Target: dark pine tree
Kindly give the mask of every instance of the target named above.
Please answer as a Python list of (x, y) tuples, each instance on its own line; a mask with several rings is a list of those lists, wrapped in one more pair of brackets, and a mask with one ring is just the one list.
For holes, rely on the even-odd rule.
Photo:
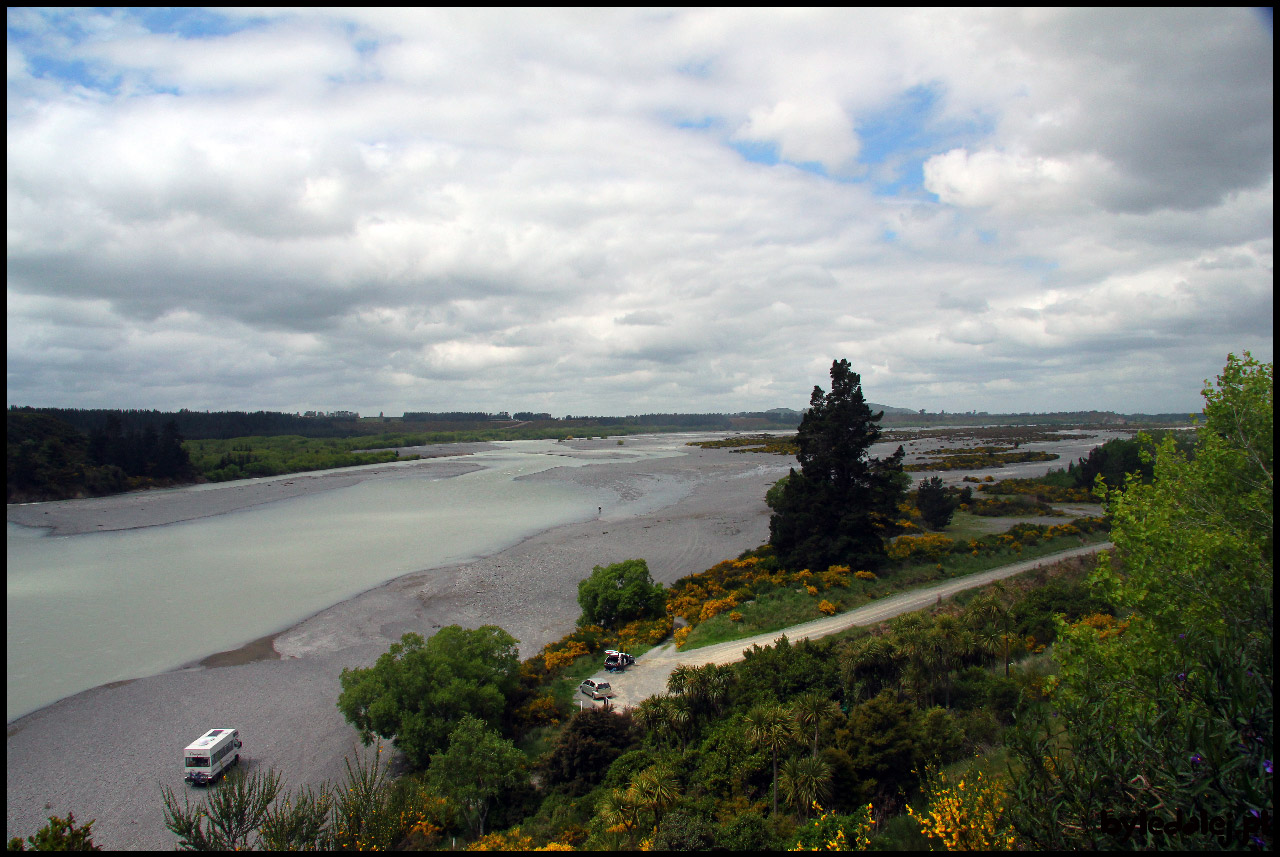
[(893, 534), (898, 504), (904, 499), (910, 478), (902, 472), (903, 447), (887, 458), (871, 458), (869, 451), (882, 435), (878, 424), (884, 412), (873, 414), (863, 396), (859, 374), (852, 372), (847, 359), (832, 362), (832, 391), (826, 394), (816, 385), (797, 434), (799, 473), (793, 469), (776, 499), (770, 525), (771, 543), (785, 568), (823, 570), (836, 563), (862, 569), (880, 567), (886, 559), (884, 539)]
[(941, 530), (950, 523), (958, 503), (946, 490), (940, 477), (935, 476), (923, 481), (918, 488), (917, 506), (926, 524), (934, 530)]

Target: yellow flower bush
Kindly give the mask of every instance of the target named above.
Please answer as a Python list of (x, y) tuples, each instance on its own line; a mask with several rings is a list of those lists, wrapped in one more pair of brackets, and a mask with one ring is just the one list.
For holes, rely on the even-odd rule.
[(890, 559), (896, 561), (925, 560), (937, 561), (952, 552), (954, 542), (950, 537), (939, 534), (925, 534), (918, 536), (903, 535), (897, 538), (888, 546), (887, 553)]
[(674, 631), (674, 639), (677, 649), (682, 648), (692, 630), (692, 626), (685, 626)]
[(987, 779), (981, 771), (961, 778), (952, 786), (944, 772), (927, 769), (925, 791), (927, 795), (926, 809), (919, 813), (912, 806), (907, 807), (908, 814), (922, 825), (921, 832), (948, 850), (1010, 850), (1017, 846), (1008, 812), (1008, 794), (1003, 781)]
[(860, 580), (873, 581), (878, 579), (877, 575), (872, 572), (864, 570), (860, 570), (854, 573), (854, 577)]
[(514, 828), (510, 831), (487, 834), (467, 846), (466, 851), (530, 851), (534, 847), (532, 838), (521, 833), (520, 828)]
[(1129, 620), (1117, 620), (1115, 616), (1107, 614), (1092, 614), (1083, 618), (1071, 627), (1075, 628), (1088, 627), (1096, 631), (1100, 639), (1107, 639), (1123, 635), (1129, 626)]
[(837, 612), (837, 608), (831, 601), (824, 599), (818, 604), (819, 611), (826, 615), (832, 615)]
[(547, 651), (544, 655), (544, 663), (548, 672), (563, 666), (567, 666), (579, 657), (591, 653), (586, 645), (577, 641), (572, 641), (563, 649)]
[(657, 645), (667, 638), (671, 634), (673, 622), (669, 615), (658, 619), (650, 620), (637, 620), (622, 627), (617, 634), (618, 647), (627, 650), (639, 647), (641, 645)]
[(838, 851), (867, 850), (870, 844), (870, 835), (873, 825), (871, 803), (851, 815), (839, 816), (825, 810), (815, 801), (812, 808), (821, 813), (819, 817), (798, 829), (798, 841), (789, 851)]
[(699, 616), (699, 621), (705, 621), (721, 613), (731, 609), (737, 606), (737, 602), (732, 596), (724, 598), (706, 601), (702, 606)]

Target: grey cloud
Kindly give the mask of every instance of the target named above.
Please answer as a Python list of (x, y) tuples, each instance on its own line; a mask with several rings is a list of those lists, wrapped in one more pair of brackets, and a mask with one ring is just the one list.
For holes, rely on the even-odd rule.
[(671, 314), (655, 310), (641, 310), (628, 313), (615, 319), (615, 323), (622, 325), (651, 326), (659, 326), (668, 323), (672, 318)]
[(952, 295), (945, 291), (939, 294), (936, 303), (940, 309), (950, 309), (959, 310), (970, 313), (983, 313), (989, 309), (986, 299), (977, 294), (967, 295)]

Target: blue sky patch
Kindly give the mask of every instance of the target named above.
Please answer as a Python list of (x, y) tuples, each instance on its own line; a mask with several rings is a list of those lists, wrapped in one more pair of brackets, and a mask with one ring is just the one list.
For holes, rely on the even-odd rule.
[(878, 194), (891, 196), (924, 194), (923, 163), (932, 156), (969, 143), (991, 132), (995, 124), (987, 117), (976, 117), (970, 121), (945, 120), (939, 117), (943, 89), (940, 83), (913, 87), (904, 91), (891, 103), (882, 109), (855, 117), (855, 127), (861, 141), (860, 162), (870, 167), (869, 176)]
[(204, 38), (230, 35), (260, 25), (266, 18), (232, 18), (211, 10), (185, 7), (136, 7), (128, 10), (151, 32), (175, 34), (184, 38)]

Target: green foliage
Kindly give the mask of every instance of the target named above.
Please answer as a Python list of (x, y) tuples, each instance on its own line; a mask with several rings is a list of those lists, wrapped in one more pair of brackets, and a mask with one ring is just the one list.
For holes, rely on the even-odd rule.
[(877, 568), (885, 562), (883, 539), (890, 531), (909, 480), (902, 471), (903, 449), (886, 459), (869, 458), (869, 448), (880, 439), (879, 421), (884, 413), (872, 414), (863, 396), (859, 374), (852, 372), (846, 359), (833, 362), (831, 370), (832, 388), (828, 395), (816, 386), (797, 435), (799, 473), (792, 471), (774, 508), (770, 523), (770, 541), (784, 567), (822, 569), (839, 563), (859, 568)]
[[(1034, 846), (1046, 848), (1207, 848), (1249, 846), (1242, 824), (1274, 811), (1271, 766), (1274, 758), (1273, 685), (1273, 369), (1245, 355), (1242, 360), (1231, 356), (1215, 387), (1206, 387), (1205, 424), (1199, 429), (1194, 459), (1188, 459), (1167, 437), (1156, 450), (1151, 484), (1134, 480), (1105, 494), (1117, 560), (1101, 562), (1095, 578), (1099, 593), (1127, 617), (1122, 626), (1083, 622), (1063, 629), (1056, 651), (1061, 677), (1045, 705), (1028, 708), (1011, 739), (1018, 763), (1015, 790), (1018, 805), (1038, 808), (1017, 816), (1018, 831)], [(1195, 817), (1220, 818), (1234, 826), (1219, 840), (1213, 831), (1133, 831), (1117, 822), (1142, 812), (1162, 820)], [(1270, 831), (1255, 834), (1254, 847), (1270, 848)]]
[(561, 733), (542, 767), (548, 784), (564, 786), (570, 794), (584, 794), (601, 781), (612, 763), (635, 743), (630, 714), (619, 714), (599, 708), (582, 709), (573, 716)]
[(183, 447), (176, 423), (169, 421), (158, 430), (155, 425), (125, 433), (118, 419), (108, 419), (107, 426), (94, 428), (87, 436), (66, 422), (48, 414), (9, 410), (7, 420), (7, 468), (9, 500), (44, 500), (116, 493), (131, 489), (193, 481), (196, 474)]
[(664, 614), (665, 597), (661, 584), (654, 583), (644, 559), (632, 559), (606, 566), (595, 566), (591, 576), (579, 582), (578, 600), (582, 610), (578, 625), (596, 625), (613, 629), (633, 620), (656, 618)]
[(473, 833), (484, 836), (485, 822), (492, 803), (519, 784), (523, 776), (525, 760), (523, 754), (509, 741), (474, 716), (464, 715), (450, 735), (447, 751), (431, 755), (428, 778), (435, 787), (463, 808), (463, 813)]
[(191, 441), (186, 444), (193, 464), (207, 480), (215, 482), (352, 466), (410, 460), (416, 456), (400, 458), (395, 451), (358, 452), (354, 450), (371, 449), (378, 443), (375, 438), (309, 438), (296, 435), (281, 435), (268, 437), (244, 437), (221, 440), (210, 439)]
[(716, 843), (717, 828), (698, 813), (677, 809), (664, 816), (653, 839), (653, 849), (659, 851), (694, 851), (711, 850)]
[(810, 850), (829, 851), (866, 850), (873, 824), (871, 806), (867, 804), (852, 814), (842, 815), (826, 812), (812, 822), (801, 825), (796, 831), (794, 847), (788, 850)]
[(349, 757), (343, 760), (347, 771), (346, 790), (338, 789), (332, 824), (334, 846), (340, 850), (384, 850), (389, 848), (397, 833), (399, 825), (391, 807), (388, 767), (384, 762), (381, 743), (379, 742), (371, 759), (357, 756), (354, 767)]
[(1006, 464), (1057, 460), (1059, 455), (1042, 451), (1008, 451), (996, 452), (988, 451), (970, 452), (962, 451), (939, 451), (938, 457), (922, 462), (907, 465), (903, 469), (908, 472), (963, 470), (971, 470), (1001, 467)]
[(918, 722), (918, 739), (920, 758), (931, 760), (939, 765), (946, 765), (961, 758), (966, 749), (964, 732), (956, 717), (951, 714), (950, 709), (934, 706), (923, 713)]
[(777, 480), (766, 492), (765, 501), (767, 506), (775, 512), (778, 512), (782, 504), (787, 482), (791, 479), (791, 473)]
[(790, 712), (778, 703), (756, 705), (747, 714), (744, 720), (745, 735), (750, 744), (767, 751), (772, 757), (772, 811), (776, 815), (777, 809), (779, 778), (779, 755), (785, 751), (800, 738), (799, 732)]
[(1141, 443), (1135, 439), (1118, 439), (1111, 439), (1102, 445), (1091, 450), (1088, 456), (1079, 460), (1078, 465), (1068, 466), (1068, 473), (1073, 476), (1077, 487), (1091, 488), (1100, 475), (1111, 488), (1123, 488), (1127, 474), (1136, 474), (1143, 482), (1150, 482), (1153, 477), (1153, 466), (1149, 456), (1144, 456)]
[(917, 740), (916, 711), (909, 703), (897, 700), (889, 692), (883, 692), (870, 700), (853, 707), (848, 715), (848, 727), (836, 733), (837, 748), (847, 753), (852, 763), (852, 798), (858, 802), (870, 800), (880, 805), (900, 794), (916, 783), (913, 770), (917, 763), (919, 752)]
[(260, 833), (262, 844), (265, 850), (312, 851), (317, 852), (330, 850), (333, 840), (330, 823), (334, 802), (333, 794), (324, 786), (314, 790), (311, 786), (303, 786), (296, 795), (287, 796), (268, 810), (261, 824)]
[(273, 768), (264, 773), (233, 772), (222, 786), (208, 793), (203, 803), (194, 807), (185, 795), (181, 804), (172, 790), (162, 786), (166, 826), (178, 837), (178, 847), (185, 850), (241, 850), (253, 847), (287, 851), (387, 850), (406, 834), (450, 823), (444, 801), (414, 786), (411, 780), (391, 783), (380, 742), (375, 753), (366, 758), (346, 759), (347, 777), (343, 786), (335, 789), (326, 782), (316, 787), (304, 786), (295, 795), (282, 788), (280, 776)]
[(720, 848), (731, 851), (766, 851), (777, 850), (776, 838), (764, 818), (759, 812), (749, 811), (737, 815), (731, 820), (722, 824), (716, 838)]
[(496, 625), (470, 630), (447, 625), (425, 642), (419, 634), (407, 633), (369, 669), (343, 669), (338, 706), (348, 721), (358, 729), (366, 746), (376, 735), (393, 740), (415, 767), (425, 767), (431, 754), (444, 749), (457, 721), (468, 714), (496, 727), (501, 724), (508, 697), (517, 685), (517, 641)]
[(832, 771), (831, 766), (823, 759), (814, 755), (788, 758), (782, 767), (779, 784), (787, 803), (803, 817), (807, 817), (815, 803), (819, 804), (825, 802), (831, 793)]
[(736, 665), (738, 691), (735, 702), (738, 707), (746, 707), (775, 701), (788, 700), (806, 691), (815, 691), (830, 697), (835, 696), (841, 686), (836, 661), (832, 654), (834, 643), (829, 640), (802, 640), (793, 646), (784, 636), (772, 647), (753, 646), (744, 651), (744, 660)]
[(716, 449), (727, 448), (736, 453), (765, 453), (783, 455), (795, 455), (798, 450), (795, 436), (781, 437), (765, 434), (746, 436), (737, 436), (710, 441), (700, 441), (688, 442), (688, 446), (696, 446), (706, 449)]
[(181, 807), (173, 790), (162, 785), (165, 826), (178, 837), (178, 847), (183, 850), (214, 851), (247, 850), (260, 842), (259, 832), (282, 788), (280, 775), (273, 769), (263, 773), (246, 774), (241, 768), (229, 773), (220, 786), (210, 792), (202, 805), (193, 806), (185, 794)]
[(950, 522), (958, 503), (944, 488), (941, 478), (935, 476), (923, 481), (918, 489), (916, 503), (922, 517), (928, 526), (936, 530), (944, 529)]
[(79, 827), (75, 825), (74, 813), (69, 812), (65, 819), (55, 816), (49, 816), (47, 825), (26, 839), (26, 843), (19, 837), (13, 837), (8, 841), (7, 850), (18, 851), (32, 850), (37, 851), (95, 851), (103, 849), (92, 842), (91, 829), (95, 819)]

